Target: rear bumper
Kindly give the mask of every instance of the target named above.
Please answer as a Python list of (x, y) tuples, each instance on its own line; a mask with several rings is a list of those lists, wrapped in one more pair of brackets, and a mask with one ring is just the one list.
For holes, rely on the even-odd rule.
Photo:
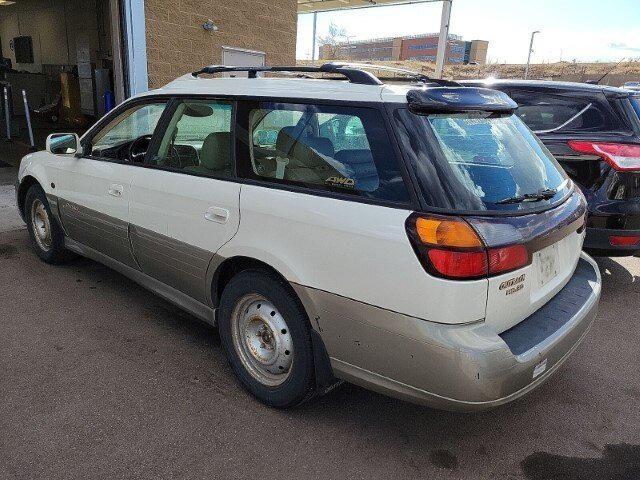
[(640, 235), (640, 198), (636, 198), (624, 200), (615, 200), (593, 196), (589, 198), (587, 225), (587, 232), (583, 248), (596, 255), (632, 255), (640, 251), (640, 245), (632, 246), (613, 246), (610, 242), (610, 236), (615, 235), (623, 236), (628, 235)]
[(482, 322), (466, 325), (443, 325), (406, 316), (342, 298), (330, 298), (326, 292), (306, 291), (308, 297), (318, 309), (314, 318), (330, 357), (334, 373), (338, 377), (384, 394), (443, 409), (468, 411), (492, 408), (519, 398), (543, 383), (569, 356), (585, 336), (595, 318), (600, 295), (601, 279), (597, 265), (586, 254), (582, 254), (576, 272), (564, 289), (542, 308), (509, 331), (498, 335)]
[(640, 244), (627, 246), (617, 246), (611, 245), (610, 236), (640, 236), (640, 230), (628, 230), (601, 228), (587, 228), (587, 233), (583, 248), (591, 252), (595, 255), (604, 255), (608, 256), (623, 255), (633, 255), (640, 252)]

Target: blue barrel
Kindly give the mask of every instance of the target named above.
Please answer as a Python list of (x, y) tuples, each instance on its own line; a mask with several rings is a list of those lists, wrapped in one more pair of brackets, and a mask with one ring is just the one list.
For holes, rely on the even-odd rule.
[(113, 92), (109, 91), (105, 91), (104, 96), (105, 114), (112, 110), (115, 106), (115, 98)]

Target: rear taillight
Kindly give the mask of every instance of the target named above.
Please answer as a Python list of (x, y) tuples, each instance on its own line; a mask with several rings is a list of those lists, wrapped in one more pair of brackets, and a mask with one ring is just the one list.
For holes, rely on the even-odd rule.
[(612, 246), (633, 246), (640, 245), (640, 235), (611, 235), (609, 239)]
[(495, 274), (502, 273), (514, 270), (523, 267), (529, 263), (529, 258), (527, 250), (524, 245), (513, 245), (507, 247), (488, 249), (489, 265), (489, 274)]
[(504, 273), (524, 267), (530, 263), (530, 258), (525, 245), (514, 245), (492, 248), (487, 248), (478, 234), (468, 223), (461, 218), (451, 217), (427, 216), (415, 214), (408, 218), (406, 227), (409, 237), (416, 253), (427, 271), (434, 275), (451, 279), (476, 279)]
[(589, 155), (594, 155), (600, 157), (615, 169), (621, 171), (629, 171), (640, 170), (640, 145), (609, 143), (582, 141), (575, 141), (573, 140), (568, 142), (569, 147), (576, 152)]
[(449, 278), (464, 279), (485, 277), (488, 271), (487, 264), (487, 257), (485, 251), (469, 252), (463, 252), (433, 248), (428, 250), (428, 257), (433, 267), (439, 275)]

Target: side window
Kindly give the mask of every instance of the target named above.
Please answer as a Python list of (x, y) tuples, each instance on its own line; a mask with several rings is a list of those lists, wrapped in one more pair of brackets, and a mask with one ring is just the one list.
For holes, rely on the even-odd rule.
[(194, 173), (216, 177), (229, 177), (232, 173), (232, 135), (231, 122), (233, 106), (231, 102), (206, 100), (187, 100), (178, 104), (161, 139), (157, 153), (152, 157), (150, 164), (166, 168), (176, 169), (188, 173)]
[(590, 130), (596, 130), (604, 127), (606, 122), (604, 114), (600, 110), (597, 104), (592, 103), (587, 99), (576, 97), (571, 98), (559, 95), (551, 95), (529, 91), (513, 91), (509, 94), (519, 105), (516, 114), (535, 132)]
[(360, 149), (370, 149), (362, 122), (360, 118), (356, 116), (344, 115), (318, 114), (319, 128), (321, 135), (331, 139), (337, 150)]
[(118, 115), (113, 119), (92, 138), (90, 154), (93, 157), (141, 163), (150, 144), (151, 138), (166, 106), (166, 102), (156, 102), (136, 105)]
[(252, 111), (252, 124), (256, 126), (252, 131), (254, 149), (259, 149), (264, 148), (270, 150), (275, 150), (278, 134), (283, 128), (296, 126), (302, 116), (302, 112), (298, 111), (276, 110), (267, 110), (263, 111), (257, 110)]
[(238, 162), (240, 174), (248, 178), (269, 180), (274, 182), (304, 186), (319, 190), (353, 194), (360, 197), (398, 202), (408, 202), (409, 196), (400, 171), (399, 163), (386, 130), (381, 112), (371, 108), (364, 108), (298, 104), (241, 102), (238, 115), (239, 131), (248, 130), (247, 142), (243, 142)]

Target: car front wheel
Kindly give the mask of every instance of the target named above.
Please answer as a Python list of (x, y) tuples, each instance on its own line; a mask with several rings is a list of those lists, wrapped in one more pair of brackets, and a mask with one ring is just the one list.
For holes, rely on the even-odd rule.
[(24, 210), (28, 230), (34, 250), (41, 259), (47, 263), (54, 264), (62, 262), (68, 258), (68, 253), (64, 246), (64, 235), (61, 227), (55, 218), (52, 213), (44, 192), (39, 185), (33, 185), (29, 189), (26, 195)]

